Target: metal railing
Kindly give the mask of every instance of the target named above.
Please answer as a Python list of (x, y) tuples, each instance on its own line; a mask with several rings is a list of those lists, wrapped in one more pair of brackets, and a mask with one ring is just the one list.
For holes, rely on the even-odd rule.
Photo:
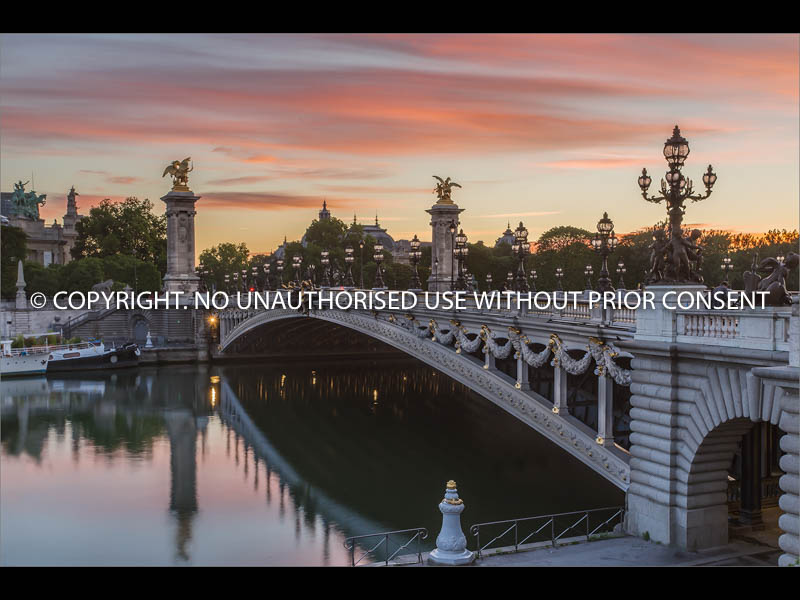
[[(416, 540), (416, 548), (417, 562), (422, 563), (422, 554), (421, 541), (428, 537), (428, 531), (424, 528), (413, 528), (409, 529), (355, 536), (347, 538), (344, 543), (344, 547), (350, 551), (350, 558), (351, 566), (355, 566), (366, 557), (371, 555), (383, 547), (385, 553), (385, 557), (383, 561), (386, 565)], [(356, 560), (355, 556), (357, 543), (361, 541), (375, 538), (380, 538), (377, 544), (368, 549)], [(399, 536), (413, 534), (405, 543), (394, 542), (399, 547), (392, 553), (390, 546), (392, 542), (391, 536)]]
[[(611, 525), (613, 530), (616, 519), (620, 524), (624, 515), (624, 507), (611, 507), (605, 508), (554, 514), (500, 521), (475, 524), (470, 527), (470, 534), (476, 537), (477, 549), (477, 558), (481, 557), (482, 553), (494, 543), (513, 532), (514, 548), (515, 552), (519, 551), (519, 547), (526, 543), (549, 541), (554, 547), (559, 539), (569, 532), (580, 528), (588, 540), (593, 535), (607, 532), (601, 530), (605, 527)], [(481, 529), (498, 528), (505, 529), (484, 545), (481, 545)], [(612, 515), (595, 526), (591, 525), (592, 516), (597, 516), (597, 520), (610, 513)], [(537, 539), (533, 537), (545, 531), (544, 539)], [(520, 539), (521, 531), (521, 525), (524, 532), (531, 531)], [(562, 529), (564, 520), (570, 524)], [(557, 525), (559, 518), (563, 523)]]

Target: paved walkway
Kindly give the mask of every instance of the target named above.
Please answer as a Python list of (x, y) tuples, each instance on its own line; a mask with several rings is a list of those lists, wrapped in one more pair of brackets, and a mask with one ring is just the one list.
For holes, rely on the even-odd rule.
[(697, 552), (689, 552), (637, 538), (627, 536), (555, 547), (543, 548), (524, 552), (497, 554), (483, 557), (474, 564), (478, 566), (656, 566), (745, 565), (776, 566), (781, 552), (778, 548), (745, 541), (735, 541), (725, 546)]

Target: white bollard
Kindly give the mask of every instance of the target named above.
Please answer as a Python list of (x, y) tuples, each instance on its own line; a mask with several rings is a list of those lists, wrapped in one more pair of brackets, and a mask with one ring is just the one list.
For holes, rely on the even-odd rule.
[(458, 496), (455, 481), (449, 480), (447, 484), (444, 498), (438, 506), (443, 516), (442, 528), (436, 540), (437, 547), (429, 554), (429, 563), (439, 565), (463, 565), (473, 563), (476, 553), (466, 550), (466, 540), (461, 527), (460, 515), (466, 507)]

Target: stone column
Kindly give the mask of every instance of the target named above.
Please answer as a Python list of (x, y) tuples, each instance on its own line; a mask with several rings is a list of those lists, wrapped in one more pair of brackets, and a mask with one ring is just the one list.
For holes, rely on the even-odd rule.
[(569, 414), (567, 402), (567, 386), (568, 388), (567, 372), (559, 366), (555, 366), (554, 371), (553, 402), (553, 412), (557, 414), (565, 415)]
[(456, 263), (453, 254), (453, 236), (449, 230), (451, 222), (455, 222), (457, 228), (460, 223), (459, 216), (464, 209), (460, 209), (456, 204), (437, 202), (427, 212), (431, 215), (432, 237), (432, 251), (431, 262), (432, 266), (438, 263), (438, 269), (432, 273), (428, 280), (428, 291), (439, 292), (451, 290), (451, 281), (455, 282), (455, 268)]
[(601, 374), (598, 378), (598, 435), (597, 442), (606, 446), (614, 446), (613, 421), (613, 378)]
[(529, 378), (529, 372), (528, 365), (522, 357), (521, 353), (518, 353), (517, 364), (517, 389), (519, 389), (527, 391), (531, 389)]
[(195, 240), (194, 229), (195, 203), (200, 197), (195, 195), (190, 191), (177, 191), (173, 190), (160, 199), (166, 203), (167, 229), (167, 272), (164, 278), (164, 290), (170, 292), (194, 293), (198, 289), (199, 279), (195, 271)]

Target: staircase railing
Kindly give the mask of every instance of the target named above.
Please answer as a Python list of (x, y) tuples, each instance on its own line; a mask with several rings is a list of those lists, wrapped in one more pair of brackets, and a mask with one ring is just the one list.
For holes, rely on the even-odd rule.
[[(483, 552), (496, 542), (502, 540), (510, 541), (509, 534), (513, 534), (514, 552), (519, 551), (519, 547), (526, 543), (549, 541), (553, 546), (568, 532), (580, 529), (587, 540), (593, 535), (609, 532), (616, 523), (621, 523), (624, 516), (624, 507), (605, 508), (563, 513), (475, 524), (470, 527), (470, 533), (476, 537), (477, 549), (477, 557), (480, 558)], [(503, 528), (501, 533), (494, 536), (488, 543), (481, 545), (481, 534), (483, 530), (485, 540), (487, 531), (495, 531)], [(544, 532), (543, 540), (534, 537)], [(593, 517), (596, 524), (592, 524)], [(564, 528), (565, 521), (568, 525)]]
[[(416, 541), (416, 548), (417, 562), (422, 563), (422, 554), (421, 541), (428, 537), (428, 531), (424, 528), (407, 529), (349, 537), (344, 541), (344, 547), (350, 551), (350, 558), (351, 566), (355, 566), (362, 560), (383, 547), (385, 554), (384, 562), (386, 565), (403, 551)], [(373, 542), (378, 537), (378, 542), (368, 549), (356, 560), (355, 554), (357, 545), (365, 545)], [(407, 536), (413, 534), (405, 543), (394, 542), (398, 547), (393, 553), (391, 550), (392, 536)]]

